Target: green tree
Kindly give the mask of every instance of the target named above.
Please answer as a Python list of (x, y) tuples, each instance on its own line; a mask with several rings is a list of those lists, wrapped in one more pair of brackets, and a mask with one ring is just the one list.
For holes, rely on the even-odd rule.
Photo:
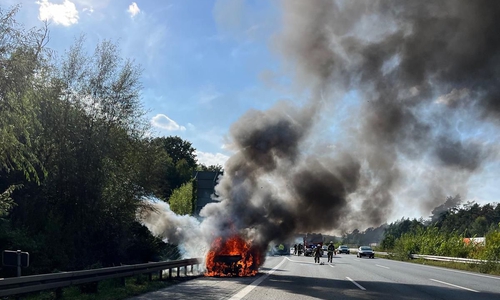
[(11, 172), (20, 172), (24, 174), (25, 180), (34, 180), (38, 182), (40, 174), (44, 174), (44, 169), (33, 150), (32, 145), (34, 141), (34, 132), (39, 124), (36, 115), (39, 108), (37, 100), (38, 90), (43, 87), (43, 79), (41, 75), (46, 66), (45, 61), (47, 53), (44, 47), (47, 40), (47, 27), (27, 31), (14, 21), (20, 6), (7, 10), (0, 8), (0, 174), (0, 215), (5, 214), (14, 204), (10, 196), (15, 187), (2, 178)]
[(173, 191), (169, 201), (171, 210), (177, 214), (182, 215), (193, 215), (193, 185), (192, 181), (191, 181), (184, 184), (179, 188)]
[(396, 238), (392, 235), (390, 234), (386, 234), (383, 239), (381, 243), (381, 245), (382, 249), (389, 250), (393, 250), (395, 246)]
[[(41, 125), (36, 134), (40, 141), (35, 149), (38, 157), (44, 164), (48, 172), (40, 187), (29, 185), (15, 197), (17, 206), (12, 212), (11, 220), (16, 227), (24, 227), (30, 235), (43, 237), (43, 249), (51, 259), (45, 266), (38, 266), (46, 271), (53, 269), (81, 269), (98, 262), (105, 266), (119, 264), (128, 257), (124, 245), (128, 242), (132, 224), (136, 221), (136, 212), (143, 204), (142, 198), (152, 192), (151, 176), (146, 163), (162, 161), (161, 157), (145, 157), (155, 153), (143, 139), (147, 128), (140, 100), (140, 69), (129, 60), (125, 60), (118, 56), (120, 52), (116, 45), (108, 41), (101, 42), (92, 54), (88, 55), (83, 47), (83, 39), (79, 39), (50, 75), (50, 88), (43, 90), (38, 117)], [(162, 169), (156, 165), (150, 165), (151, 169)], [(35, 248), (32, 253), (41, 255)]]
[(165, 149), (169, 155), (173, 160), (174, 164), (177, 164), (180, 160), (185, 160), (190, 167), (195, 168), (197, 162), (195, 153), (196, 149), (192, 147), (192, 144), (188, 141), (183, 140), (183, 139), (177, 136), (170, 136), (168, 137), (160, 137), (156, 139), (158, 143), (160, 143)]
[(0, 193), (0, 217), (4, 217), (10, 209), (14, 206), (14, 202), (12, 198), (11, 197), (12, 192), (17, 188), (20, 186), (10, 185), (4, 192)]
[(155, 138), (152, 142), (157, 146), (163, 149), (171, 159), (171, 165), (164, 174), (162, 183), (160, 184), (161, 198), (165, 200), (169, 199), (172, 192), (183, 184), (191, 180), (197, 165), (195, 150), (190, 142), (184, 140), (177, 136), (172, 136), (168, 137), (161, 137)]
[(392, 223), (388, 225), (385, 229), (384, 233), (384, 237), (381, 242), (381, 244), (384, 249), (391, 250), (396, 246), (396, 241), (403, 235), (407, 233), (412, 233), (424, 227), (422, 220), (413, 219), (413, 220), (402, 218), (402, 219)]
[(197, 171), (209, 171), (222, 173), (223, 171), (223, 166), (219, 165), (220, 164), (213, 165), (209, 165), (209, 166), (202, 164), (198, 164), (197, 169)]
[(176, 166), (180, 174), (190, 174), (188, 160), (173, 161), (164, 148), (156, 146), (147, 135), (149, 123), (145, 116), (140, 99), (140, 79), (141, 69), (130, 60), (121, 58), (118, 46), (109, 41), (102, 41), (90, 55), (83, 46), (84, 38), (79, 38), (66, 54), (57, 58), (44, 49), (48, 28), (25, 31), (13, 21), (17, 7), (10, 12), (0, 11), (0, 250), (10, 247), (30, 252), (33, 260), (27, 273), (44, 273), (53, 271), (82, 269), (95, 264), (106, 266), (178, 256), (177, 249), (154, 238), (148, 230), (137, 222), (137, 213), (147, 206), (143, 197), (158, 194), (158, 179)]
[(471, 236), (481, 236), (479, 237), (485, 236), (488, 230), (490, 225), (487, 220), (485, 216), (478, 216), (471, 225), (471, 228), (470, 232)]

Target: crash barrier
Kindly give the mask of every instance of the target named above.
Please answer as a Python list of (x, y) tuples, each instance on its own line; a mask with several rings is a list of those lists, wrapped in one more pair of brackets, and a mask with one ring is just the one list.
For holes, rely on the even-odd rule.
[(178, 278), (182, 267), (186, 277), (189, 265), (191, 268), (191, 273), (193, 273), (193, 268), (196, 264), (198, 272), (201, 259), (195, 258), (182, 260), (163, 262), (152, 262), (143, 264), (129, 265), (88, 270), (35, 275), (0, 279), (0, 297), (5, 296), (21, 295), (27, 293), (36, 292), (45, 290), (58, 289), (65, 287), (100, 281), (107, 279), (128, 277), (140, 274), (150, 274), (150, 280), (153, 273), (159, 272), (161, 280), (163, 275), (163, 271), (168, 270), (169, 278), (172, 278), (172, 270), (176, 269)]
[(411, 254), (411, 258), (419, 258), (428, 260), (441, 261), (453, 262), (468, 263), (472, 263), (476, 264), (489, 262), (487, 260), (473, 259), (464, 258), (450, 257), (439, 256), (427, 255)]

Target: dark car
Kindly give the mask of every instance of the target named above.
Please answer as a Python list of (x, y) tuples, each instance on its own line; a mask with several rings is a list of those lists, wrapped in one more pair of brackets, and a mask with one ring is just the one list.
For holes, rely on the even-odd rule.
[(374, 258), (374, 254), (375, 254), (371, 247), (367, 246), (362, 246), (358, 248), (357, 258), (365, 257)]
[(342, 253), (349, 254), (350, 254), (350, 249), (345, 245), (340, 245), (337, 250), (337, 253), (342, 254)]

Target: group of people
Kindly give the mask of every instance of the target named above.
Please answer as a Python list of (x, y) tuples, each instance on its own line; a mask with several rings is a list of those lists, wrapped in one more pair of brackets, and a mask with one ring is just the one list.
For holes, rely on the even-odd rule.
[[(333, 242), (330, 242), (327, 248), (327, 254), (328, 262), (332, 263), (333, 261), (333, 257), (334, 253), (336, 256), (336, 250), (334, 245)], [(322, 249), (321, 244), (318, 244), (313, 251), (313, 255), (315, 260), (315, 263), (320, 263), (320, 258), (323, 254), (323, 250)], [(294, 255), (301, 255), (303, 252), (303, 245), (301, 244), (295, 244), (294, 247)]]
[(303, 245), (301, 244), (295, 244), (294, 247), (294, 255), (301, 255), (303, 252)]

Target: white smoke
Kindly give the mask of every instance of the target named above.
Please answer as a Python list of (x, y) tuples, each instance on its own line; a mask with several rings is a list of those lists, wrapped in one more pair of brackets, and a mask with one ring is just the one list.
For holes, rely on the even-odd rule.
[(199, 220), (194, 217), (187, 215), (177, 215), (171, 210), (169, 204), (160, 200), (152, 200), (148, 199), (149, 204), (152, 209), (142, 212), (140, 218), (143, 224), (151, 231), (153, 235), (159, 237), (165, 242), (177, 245), (183, 258), (190, 258), (194, 257), (201, 258), (206, 254), (209, 248), (209, 242)]

